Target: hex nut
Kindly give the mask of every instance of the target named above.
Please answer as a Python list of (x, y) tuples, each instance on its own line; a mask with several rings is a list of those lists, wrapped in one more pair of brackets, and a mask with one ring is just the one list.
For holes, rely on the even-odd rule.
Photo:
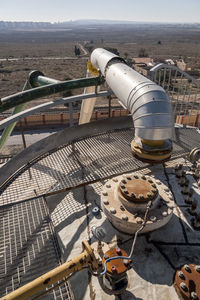
[(104, 199), (103, 202), (106, 206), (107, 205), (109, 204), (109, 201), (106, 199)]
[(190, 267), (188, 266), (190, 265), (184, 265), (184, 269), (189, 273), (191, 273), (192, 272)]
[(108, 196), (108, 193), (107, 192), (103, 192), (103, 196)]
[(197, 292), (192, 291), (194, 292), (191, 292), (191, 299), (198, 300), (199, 299), (196, 293)]
[(165, 211), (163, 211), (162, 214), (163, 217), (165, 217), (169, 214)]
[(185, 283), (181, 282), (180, 285), (181, 289), (186, 292), (188, 291), (188, 289)]
[(110, 211), (112, 214), (116, 214), (116, 209), (112, 207), (111, 206)]
[(143, 219), (141, 217), (137, 217), (136, 219), (136, 223), (141, 224), (143, 223)]
[(185, 277), (182, 271), (179, 271), (178, 274), (179, 278), (182, 278), (180, 279), (185, 280)]
[(200, 273), (200, 265), (196, 265), (198, 266), (195, 266), (195, 270), (199, 273)]
[(157, 218), (155, 216), (151, 216), (150, 219), (151, 220), (149, 221), (156, 222)]
[(126, 214), (122, 214), (122, 220), (127, 221), (128, 221), (128, 216)]

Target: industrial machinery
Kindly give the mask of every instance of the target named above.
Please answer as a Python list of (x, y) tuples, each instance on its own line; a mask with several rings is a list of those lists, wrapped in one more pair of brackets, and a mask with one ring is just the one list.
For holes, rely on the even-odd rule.
[[(63, 103), (71, 103), (80, 99), (87, 101), (102, 96), (116, 95), (122, 105), (131, 112), (129, 116), (114, 118), (76, 126), (72, 126), (32, 145), (7, 162), (1, 169), (0, 180), (0, 210), (1, 238), (0, 243), (1, 267), (0, 288), (2, 299), (93, 299), (200, 299), (199, 276), (200, 184), (199, 180), (200, 164), (200, 136), (197, 116), (200, 112), (200, 102), (198, 98), (200, 87), (197, 82), (184, 73), (191, 85), (182, 94), (178, 87), (178, 95), (176, 100), (173, 84), (177, 85), (178, 71), (161, 65), (152, 71), (151, 80), (145, 77), (126, 65), (123, 59), (103, 49), (97, 49), (92, 52), (89, 70), (94, 76), (73, 81), (63, 82), (49, 78), (37, 71), (31, 72), (27, 85), (30, 89), (18, 94), (1, 99), (0, 112), (18, 105), (18, 111), (0, 123), (1, 128), (5, 128), (1, 146), (12, 131), (13, 123), (35, 111)], [(22, 111), (19, 106), (38, 97), (77, 87), (92, 87), (96, 90), (81, 95), (58, 99), (32, 109)], [(111, 90), (101, 91), (99, 87), (106, 82)], [(185, 115), (179, 115), (179, 109), (185, 110)], [(89, 112), (82, 110), (82, 114)]]

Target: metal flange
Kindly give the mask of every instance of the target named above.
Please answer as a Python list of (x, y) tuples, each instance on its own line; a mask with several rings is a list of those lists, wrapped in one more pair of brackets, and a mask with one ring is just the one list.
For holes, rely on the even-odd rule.
[[(131, 174), (114, 177), (105, 184), (102, 190), (101, 199), (103, 211), (113, 225), (120, 231), (130, 234), (134, 234), (141, 226), (144, 220), (144, 213), (148, 200), (152, 199), (152, 206), (149, 213), (146, 225), (142, 232), (146, 232), (155, 230), (165, 225), (169, 221), (172, 216), (173, 212), (174, 203), (172, 194), (167, 186), (160, 181), (148, 176), (137, 173), (133, 173)], [(130, 194), (135, 194), (133, 199)], [(138, 180), (138, 186), (134, 183)], [(132, 181), (133, 185), (130, 185)], [(156, 191), (151, 193), (150, 191)]]

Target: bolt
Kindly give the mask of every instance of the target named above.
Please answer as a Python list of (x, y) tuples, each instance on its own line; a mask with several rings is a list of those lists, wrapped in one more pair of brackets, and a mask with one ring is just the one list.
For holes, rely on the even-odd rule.
[(190, 188), (187, 198), (186, 197), (185, 201), (187, 204), (192, 204), (192, 201), (193, 189)]
[(151, 216), (150, 219), (152, 222), (156, 222), (157, 218), (155, 216)]
[(163, 217), (165, 217), (169, 214), (165, 211), (163, 211), (162, 214)]
[(198, 300), (198, 296), (197, 296), (196, 292), (191, 292), (191, 299)]
[(143, 223), (143, 219), (141, 217), (137, 217), (136, 219), (136, 223), (140, 224)]
[(108, 193), (107, 192), (103, 192), (103, 196), (108, 196)]
[(154, 188), (156, 188), (156, 185), (154, 184), (150, 185)]
[(106, 260), (109, 258), (108, 254), (105, 254), (104, 257), (105, 261)]
[(185, 280), (185, 277), (182, 271), (179, 271), (178, 274), (179, 278), (182, 278), (180, 279)]
[(184, 269), (189, 273), (191, 273), (192, 272), (190, 267), (188, 266), (190, 265), (184, 265)]
[(134, 178), (137, 179), (139, 178), (138, 175), (134, 175)]
[(155, 189), (150, 191), (154, 194), (156, 194), (157, 190)]
[(194, 225), (193, 223), (194, 227), (194, 228), (199, 229), (200, 227), (200, 214), (198, 214), (195, 216)]
[(118, 179), (116, 178), (111, 179), (114, 181), (112, 182), (118, 182)]
[(195, 268), (195, 269), (199, 274), (200, 272), (200, 265), (196, 265)]
[(195, 215), (197, 206), (197, 202), (195, 198), (192, 202), (192, 205), (190, 209), (189, 208), (189, 212), (191, 215)]
[(149, 183), (153, 183), (153, 182), (150, 178), (148, 181)]
[(156, 182), (158, 185), (162, 185), (161, 184), (160, 180), (156, 180)]
[(132, 193), (131, 196), (131, 198), (135, 199), (136, 197), (134, 193)]
[(181, 176), (179, 180), (179, 182), (180, 186), (184, 186), (185, 182), (185, 176)]
[(127, 188), (123, 185), (119, 186), (122, 188), (120, 189), (125, 189)]
[(124, 184), (128, 183), (125, 181), (127, 180), (125, 180), (120, 181)]
[(129, 193), (127, 189), (126, 191), (125, 189), (124, 194), (127, 194), (128, 196)]
[(128, 221), (128, 216), (125, 214), (122, 215), (122, 220), (127, 221)]
[(130, 266), (129, 265), (129, 260), (127, 259), (123, 259), (123, 262), (126, 267)]
[(120, 209), (123, 211), (125, 211), (125, 207), (124, 209), (123, 205), (120, 205)]
[(111, 188), (111, 185), (109, 184), (106, 185), (107, 188)]
[(111, 272), (116, 272), (116, 267), (113, 265), (111, 268)]
[(120, 248), (116, 248), (116, 251), (117, 255), (121, 256), (122, 254), (122, 252)]
[(106, 205), (110, 204), (108, 203), (110, 202), (106, 199), (102, 201), (104, 202), (103, 203)]
[(143, 175), (141, 178), (144, 180), (146, 180), (146, 176)]
[(180, 284), (180, 288), (181, 287), (183, 291), (187, 292), (188, 290), (188, 289), (185, 283), (181, 282)]
[(189, 183), (188, 179), (186, 182), (185, 180), (185, 183), (183, 187), (182, 193), (184, 194), (188, 194)]
[(181, 177), (182, 173), (182, 165), (180, 164), (176, 167), (175, 171), (176, 177), (179, 178)]
[(139, 198), (140, 200), (144, 200), (144, 195), (143, 194), (139, 194)]
[(116, 209), (112, 207), (111, 206), (110, 211), (113, 215), (114, 214), (116, 213)]
[(152, 194), (148, 192), (147, 195), (148, 198), (151, 198), (152, 196)]
[(133, 178), (129, 177), (126, 177), (127, 180), (131, 180)]

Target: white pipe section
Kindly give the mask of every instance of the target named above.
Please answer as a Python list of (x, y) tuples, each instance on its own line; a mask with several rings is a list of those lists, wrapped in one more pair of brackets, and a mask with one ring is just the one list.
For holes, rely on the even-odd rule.
[(171, 104), (169, 99), (163, 88), (153, 82), (126, 65), (123, 59), (116, 55), (102, 48), (96, 48), (91, 55), (91, 61), (94, 66), (99, 69), (104, 76), (107, 83), (113, 91), (116, 96), (131, 113), (133, 119), (135, 130), (135, 135), (141, 139), (154, 140), (164, 140), (172, 138), (172, 131), (173, 125)]

